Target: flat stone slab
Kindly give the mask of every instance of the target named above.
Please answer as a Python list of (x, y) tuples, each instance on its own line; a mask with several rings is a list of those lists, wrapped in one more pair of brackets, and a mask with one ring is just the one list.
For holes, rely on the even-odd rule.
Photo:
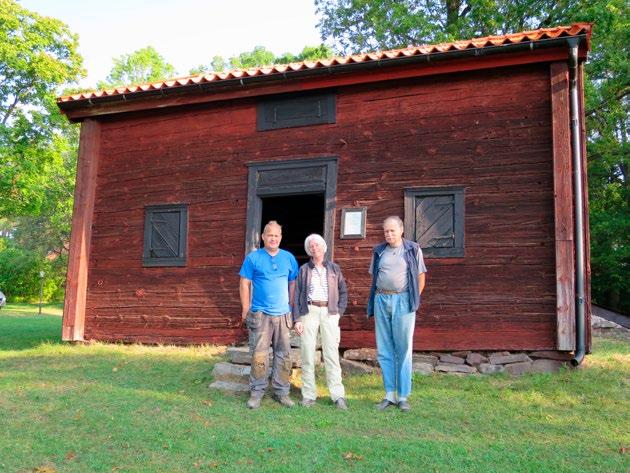
[(515, 354), (502, 355), (496, 354), (491, 354), (489, 358), (489, 363), (494, 364), (510, 364), (522, 362), (531, 362), (532, 360), (526, 354), (522, 353), (517, 353)]
[(473, 366), (478, 366), (482, 363), (486, 363), (488, 362), (488, 358), (478, 353), (469, 353), (466, 357), (466, 364)]
[(458, 365), (463, 364), (465, 363), (465, 359), (457, 356), (455, 356), (448, 354), (443, 354), (441, 355), (440, 356), (440, 363), (454, 364)]
[(457, 373), (476, 373), (477, 371), (475, 368), (468, 365), (462, 364), (456, 364), (438, 363), (435, 368), (435, 370), (440, 372)]
[(220, 362), (215, 364), (212, 373), (214, 380), (234, 382), (239, 383), (249, 379), (251, 369), (249, 365), (241, 365), (225, 362)]
[[(229, 347), (226, 352), (231, 363), (246, 365), (250, 365), (251, 363), (252, 357), (249, 350), (249, 347), (245, 346), (246, 347)], [(270, 350), (270, 358), (271, 356), (271, 348)]]
[(361, 348), (357, 349), (349, 349), (344, 352), (343, 359), (363, 362), (369, 362), (374, 365), (374, 364), (378, 364), (377, 355), (376, 349), (370, 348)]
[(505, 371), (509, 374), (513, 376), (518, 376), (532, 371), (533, 361), (523, 361), (525, 362), (520, 362), (508, 364), (504, 365)]
[(349, 360), (344, 358), (340, 358), (340, 364), (342, 371), (342, 375), (354, 375), (373, 374), (379, 372), (379, 369), (371, 365), (352, 360)]
[(412, 365), (412, 372), (415, 374), (425, 375), (429, 375), (433, 373), (434, 371), (434, 365), (435, 364), (418, 361), (414, 361)]
[(419, 354), (414, 354), (412, 355), (412, 359), (413, 363), (428, 363), (432, 365), (434, 367), (438, 362), (439, 358), (435, 356), (427, 354), (423, 354), (417, 353)]
[[(228, 347), (227, 353), (231, 363), (249, 366), (251, 365), (252, 358), (248, 347)], [(301, 353), (300, 348), (292, 348), (291, 353), (292, 367), (297, 368), (301, 367)], [(321, 363), (322, 356), (320, 351), (316, 351), (315, 357), (315, 361), (317, 364)], [(269, 354), (270, 364), (272, 361), (273, 353), (270, 347)]]
[(480, 373), (485, 374), (495, 374), (502, 373), (506, 370), (505, 369), (503, 365), (495, 365), (487, 363), (481, 363), (478, 368)]
[(220, 390), (225, 392), (236, 393), (248, 392), (250, 389), (248, 384), (238, 383), (226, 381), (215, 381), (209, 385), (209, 389), (215, 389)]

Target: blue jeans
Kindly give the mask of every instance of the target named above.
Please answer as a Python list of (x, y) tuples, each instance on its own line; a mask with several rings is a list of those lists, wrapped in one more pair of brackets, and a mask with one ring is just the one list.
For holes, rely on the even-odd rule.
[(410, 312), (409, 297), (408, 293), (394, 294), (377, 294), (375, 298), (375, 317), (377, 356), (382, 372), (384, 387), (386, 392), (397, 392), (399, 398), (407, 398), (411, 392), (412, 378), (412, 362), (413, 336), (415, 325), (415, 312)]

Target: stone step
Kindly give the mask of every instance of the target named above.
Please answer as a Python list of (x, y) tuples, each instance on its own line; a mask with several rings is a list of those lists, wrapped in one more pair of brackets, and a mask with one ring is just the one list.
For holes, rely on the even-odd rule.
[(248, 392), (250, 388), (249, 389), (249, 384), (238, 383), (227, 381), (219, 381), (217, 380), (210, 384), (209, 387), (211, 389), (215, 389), (220, 390), (226, 392), (237, 393)]
[(212, 373), (213, 376), (216, 381), (222, 381), (238, 383), (248, 383), (251, 369), (249, 365), (243, 365), (224, 362), (215, 363)]
[[(251, 355), (248, 347), (229, 347), (227, 350), (228, 357), (231, 363), (242, 365), (251, 365), (252, 356)], [(292, 348), (291, 353), (292, 367), (297, 368), (301, 367), (301, 353), (299, 348)], [(316, 363), (320, 364), (322, 360), (322, 356), (320, 351), (316, 351), (315, 358)], [(269, 350), (270, 364), (272, 360), (272, 349)]]

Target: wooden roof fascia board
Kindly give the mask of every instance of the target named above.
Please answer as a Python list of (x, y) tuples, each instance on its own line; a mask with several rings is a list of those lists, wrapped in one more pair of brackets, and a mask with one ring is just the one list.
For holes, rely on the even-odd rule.
[[(567, 49), (561, 46), (548, 49), (530, 49), (522, 47), (530, 43), (519, 43), (511, 46), (520, 46), (522, 50), (517, 52), (507, 51), (505, 45), (493, 47), (493, 54), (488, 54), (488, 50), (465, 50), (477, 53), (462, 58), (453, 56), (453, 52), (447, 52), (393, 59), (383, 59), (379, 61), (364, 63), (358, 63), (263, 76), (255, 76), (256, 81), (247, 83), (242, 79), (228, 79), (217, 82), (208, 82), (165, 89), (155, 89), (150, 91), (150, 96), (145, 92), (127, 95), (126, 100), (121, 101), (119, 96), (110, 96), (96, 100), (85, 99), (58, 103), (63, 113), (72, 121), (80, 121), (84, 118), (138, 111), (220, 101), (290, 92), (315, 90), (321, 88), (352, 85), (391, 80), (519, 65), (564, 60), (568, 58)], [(581, 50), (581, 59), (586, 59), (586, 50)], [(372, 69), (371, 74), (364, 74), (367, 69)]]

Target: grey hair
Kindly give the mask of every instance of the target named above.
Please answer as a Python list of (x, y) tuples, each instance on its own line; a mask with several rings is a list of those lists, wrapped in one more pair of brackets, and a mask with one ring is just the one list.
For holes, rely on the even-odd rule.
[(388, 216), (383, 222), (383, 226), (384, 226), (388, 223), (392, 222), (398, 224), (399, 228), (404, 229), (404, 224), (403, 220), (400, 217), (396, 216)]
[(326, 242), (322, 236), (318, 234), (313, 233), (306, 237), (304, 244), (304, 247), (306, 252), (308, 256), (312, 256), (311, 252), (309, 247), (311, 242), (313, 241), (317, 243), (323, 248), (323, 252), (326, 253), (327, 249), (327, 245)]

